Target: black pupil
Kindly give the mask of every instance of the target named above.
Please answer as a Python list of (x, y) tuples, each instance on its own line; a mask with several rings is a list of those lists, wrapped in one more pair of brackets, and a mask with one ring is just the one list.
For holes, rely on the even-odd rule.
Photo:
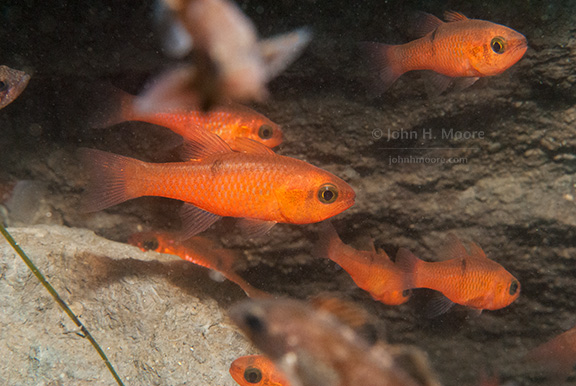
[(149, 240), (144, 242), (143, 244), (143, 248), (147, 250), (155, 250), (158, 248), (159, 244), (157, 240), (155, 239), (151, 240)]
[(510, 289), (509, 291), (510, 295), (514, 295), (517, 291), (518, 287), (518, 283), (515, 281), (511, 283)]
[(0, 91), (6, 91), (8, 88), (8, 84), (6, 82), (0, 81)]
[(245, 369), (244, 376), (244, 377), (248, 383), (256, 383), (260, 382), (262, 378), (262, 374), (260, 370), (256, 368), (250, 368), (252, 367)]
[(502, 44), (498, 41), (494, 41), (492, 45), (492, 48), (495, 53), (499, 53), (502, 49)]
[(260, 127), (259, 132), (259, 136), (263, 139), (268, 139), (272, 137), (272, 132), (273, 134), (272, 128), (266, 125), (264, 125)]
[(245, 319), (245, 324), (249, 327), (252, 332), (263, 332), (265, 328), (265, 327), (262, 320), (258, 317), (254, 315), (247, 315)]
[(323, 197), (325, 201), (331, 201), (334, 197), (334, 193), (331, 191), (329, 190), (327, 190), (323, 192)]

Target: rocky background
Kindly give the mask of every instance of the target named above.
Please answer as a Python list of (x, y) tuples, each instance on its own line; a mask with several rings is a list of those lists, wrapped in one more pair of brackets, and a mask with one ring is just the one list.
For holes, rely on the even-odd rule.
[[(430, 261), (441, 257), (440, 245), (449, 232), (474, 241), (522, 282), (522, 296), (508, 308), (471, 317), (461, 308), (433, 321), (422, 317), (429, 291), (415, 291), (413, 300), (396, 308), (372, 301), (336, 264), (310, 257), (318, 226), (278, 225), (263, 239), (245, 240), (228, 218), (204, 234), (245, 254), (243, 276), (256, 287), (276, 294), (304, 298), (325, 291), (356, 301), (375, 315), (383, 338), (396, 343), (413, 343), (426, 350), (445, 385), (476, 385), (481, 373), (499, 373), (502, 379), (527, 385), (544, 383), (543, 375), (521, 359), (528, 350), (575, 325), (576, 193), (576, 36), (576, 5), (571, 1), (400, 2), (286, 1), (247, 1), (240, 3), (265, 37), (308, 25), (316, 36), (302, 57), (270, 85), (272, 98), (256, 109), (283, 126), (285, 141), (277, 152), (321, 166), (347, 180), (357, 192), (356, 205), (333, 220), (344, 242), (364, 247), (370, 238), (392, 256), (401, 246)], [(33, 74), (30, 84), (18, 100), (0, 112), (0, 178), (8, 192), (12, 181), (23, 181), (2, 206), (2, 216), (14, 236), (99, 341), (126, 384), (159, 385), (234, 385), (227, 368), (235, 357), (255, 352), (226, 317), (226, 308), (246, 295), (232, 283), (211, 281), (206, 270), (166, 255), (145, 253), (123, 243), (136, 231), (148, 229), (179, 229), (178, 202), (156, 198), (142, 198), (93, 214), (80, 213), (77, 206), (87, 178), (75, 155), (78, 147), (93, 147), (150, 161), (167, 161), (174, 158), (162, 144), (172, 138), (165, 129), (135, 122), (102, 130), (89, 129), (88, 118), (99, 110), (91, 85), (106, 80), (135, 92), (145, 79), (170, 63), (162, 54), (152, 21), (153, 2), (132, 1), (48, 2), (29, 0), (0, 3), (0, 62)], [(425, 80), (418, 74), (404, 75), (386, 95), (374, 96), (369, 91), (370, 71), (355, 49), (358, 41), (401, 43), (409, 40), (408, 18), (419, 9), (440, 16), (447, 9), (510, 26), (526, 35), (531, 46), (523, 60), (501, 76), (481, 80), (468, 90), (427, 98)], [(7, 385), (115, 384), (98, 356), (6, 243), (0, 243), (1, 360), (0, 383)], [(397, 156), (465, 160), (455, 163), (392, 163)], [(474, 139), (442, 138), (450, 130), (484, 135)], [(388, 140), (390, 136), (412, 133), (410, 138)]]

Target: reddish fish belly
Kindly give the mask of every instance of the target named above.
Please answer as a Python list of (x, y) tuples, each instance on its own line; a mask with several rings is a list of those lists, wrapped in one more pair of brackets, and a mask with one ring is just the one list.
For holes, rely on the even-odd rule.
[(240, 153), (230, 153), (213, 157), (197, 162), (158, 164), (143, 163), (138, 165), (138, 169), (127, 173), (127, 190), (138, 196), (157, 196), (181, 200), (220, 216), (243, 217), (283, 222), (283, 217), (273, 194), (273, 190), (278, 182), (289, 178), (289, 170), (285, 167), (269, 164), (263, 156), (257, 156)]

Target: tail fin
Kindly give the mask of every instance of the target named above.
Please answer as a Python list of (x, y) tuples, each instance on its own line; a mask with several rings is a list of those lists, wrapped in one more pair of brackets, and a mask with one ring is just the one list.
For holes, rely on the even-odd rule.
[(134, 174), (136, 168), (141, 161), (118, 155), (94, 149), (83, 148), (79, 150), (79, 155), (83, 164), (86, 168), (90, 177), (90, 181), (81, 203), (81, 210), (84, 212), (93, 212), (101, 210), (140, 196), (141, 195), (135, 193), (133, 189), (129, 189), (128, 180), (132, 174)]
[(403, 73), (403, 72), (394, 58), (392, 54), (395, 46), (371, 42), (363, 42), (358, 45), (366, 58), (367, 56), (370, 67), (379, 75), (380, 84), (376, 87), (379, 94), (383, 93), (392, 86), (392, 85)]
[(120, 89), (108, 84), (97, 85), (94, 94), (95, 113), (89, 118), (88, 125), (92, 128), (106, 128), (127, 121), (134, 119), (133, 107), (134, 101), (136, 97)]
[(330, 221), (325, 221), (320, 224), (319, 238), (312, 251), (312, 255), (319, 258), (331, 258), (336, 255), (336, 249), (338, 245), (342, 243), (334, 227)]
[(420, 264), (423, 263), (422, 261), (406, 248), (400, 248), (397, 253), (395, 263), (398, 269), (399, 269), (405, 273), (405, 281), (407, 288), (417, 288), (416, 273)]

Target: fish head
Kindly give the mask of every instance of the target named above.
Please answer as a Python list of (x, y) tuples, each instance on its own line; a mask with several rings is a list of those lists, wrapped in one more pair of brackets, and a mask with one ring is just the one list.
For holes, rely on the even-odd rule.
[(30, 79), (30, 75), (26, 74), (25, 72), (16, 70), (6, 66), (0, 66), (0, 109), (8, 105), (18, 97), (26, 87)]
[(283, 133), (279, 125), (264, 117), (256, 117), (247, 122), (242, 122), (239, 128), (238, 135), (246, 137), (261, 143), (270, 148), (274, 148), (283, 142)]
[(482, 21), (478, 20), (478, 31), (475, 31), (475, 42), (470, 44), (467, 49), (469, 62), (471, 66), (475, 69), (479, 76), (490, 76), (497, 75), (509, 68), (521, 59), (527, 50), (527, 41), (525, 36), (514, 30), (504, 26), (486, 21)]
[(128, 243), (135, 246), (139, 248), (143, 251), (151, 251), (149, 250), (157, 251), (160, 247), (160, 240), (157, 234), (153, 232), (139, 232), (134, 234), (129, 238)]
[(334, 216), (351, 207), (355, 201), (355, 193), (351, 186), (341, 179), (324, 170), (307, 165), (305, 172), (299, 173), (292, 178), (287, 178), (283, 183), (281, 188), (276, 191), (276, 197), (282, 215), (287, 223), (300, 224), (316, 223)]
[(285, 384), (276, 379), (272, 379), (275, 371), (275, 366), (272, 361), (265, 356), (261, 355), (247, 355), (239, 358), (232, 362), (229, 371), (233, 379), (241, 386), (248, 386), (252, 385), (257, 386), (268, 386), (280, 384)]
[(491, 305), (488, 309), (494, 310), (506, 307), (516, 300), (519, 296), (521, 289), (520, 282), (513, 276), (509, 273), (507, 271), (503, 270), (494, 284), (495, 285), (493, 298), (491, 303)]

